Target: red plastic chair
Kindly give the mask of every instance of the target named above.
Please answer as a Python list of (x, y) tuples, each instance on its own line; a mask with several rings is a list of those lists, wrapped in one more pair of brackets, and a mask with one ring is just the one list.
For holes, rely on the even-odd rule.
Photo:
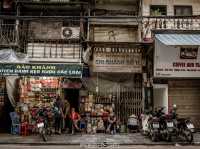
[(28, 136), (29, 135), (28, 128), (28, 123), (26, 122), (22, 123), (21, 124), (20, 135), (24, 136)]

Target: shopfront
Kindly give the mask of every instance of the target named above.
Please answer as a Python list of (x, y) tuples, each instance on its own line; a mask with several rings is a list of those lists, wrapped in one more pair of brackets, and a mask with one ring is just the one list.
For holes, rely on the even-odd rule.
[(173, 104), (176, 104), (178, 109), (178, 113), (180, 117), (189, 117), (194, 123), (196, 128), (200, 128), (200, 119), (199, 115), (200, 109), (200, 96), (199, 92), (200, 88), (199, 82), (200, 84), (200, 54), (199, 50), (200, 40), (200, 34), (156, 34), (155, 46), (154, 65), (154, 82), (160, 82), (163, 84), (154, 83), (154, 101), (157, 101), (153, 106), (165, 106), (167, 110), (166, 112), (171, 110)]
[[(42, 63), (44, 64), (38, 63), (0, 63), (0, 72), (2, 77), (3, 75), (2, 81), (4, 81), (1, 86), (3, 88), (2, 92), (5, 90), (4, 100), (1, 100), (2, 114), (4, 113), (4, 116), (0, 118), (8, 120), (5, 121), (6, 125), (1, 126), (2, 129), (7, 129), (6, 133), (9, 132), (12, 124), (9, 113), (14, 111), (18, 113), (20, 117), (20, 125), (27, 124), (27, 126), (35, 126), (35, 121), (33, 115), (34, 111), (39, 108), (52, 108), (56, 98), (58, 95), (64, 100), (71, 100), (69, 102), (71, 106), (78, 106), (74, 108), (78, 110), (79, 96), (79, 92), (82, 85), (80, 84), (82, 76), (82, 72), (83, 66), (80, 64), (60, 64)], [(77, 90), (72, 94), (65, 94), (71, 90)], [(80, 83), (77, 87), (76, 82)], [(9, 104), (3, 104), (5, 103), (9, 102)]]
[[(142, 81), (142, 47), (132, 47), (122, 46), (113, 44), (113, 46), (110, 45), (106, 46), (94, 46), (93, 49), (92, 73), (94, 79), (95, 85), (96, 91), (95, 89), (96, 94), (99, 98), (97, 100), (99, 104), (109, 103), (113, 103), (113, 106), (111, 110), (117, 117), (120, 121), (122, 125), (126, 125), (128, 117), (133, 114), (138, 115), (142, 113), (143, 109), (143, 95), (142, 88), (143, 90)], [(108, 98), (112, 96), (112, 99)]]

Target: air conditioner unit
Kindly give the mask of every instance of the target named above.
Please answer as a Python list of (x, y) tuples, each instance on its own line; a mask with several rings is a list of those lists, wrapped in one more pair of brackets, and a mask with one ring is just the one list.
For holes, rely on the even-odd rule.
[(61, 30), (61, 38), (64, 39), (79, 39), (80, 35), (80, 27), (62, 27)]

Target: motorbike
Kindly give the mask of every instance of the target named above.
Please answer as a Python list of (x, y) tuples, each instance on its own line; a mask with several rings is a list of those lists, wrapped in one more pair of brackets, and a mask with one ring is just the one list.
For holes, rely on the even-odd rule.
[(129, 116), (127, 125), (129, 132), (139, 132), (139, 122), (137, 116), (133, 115)]
[(168, 141), (171, 141), (172, 135), (174, 131), (174, 127), (173, 122), (171, 116), (166, 114), (163, 112), (164, 108), (165, 107), (161, 107), (161, 108), (155, 110), (152, 115), (151, 120), (150, 118), (148, 122), (149, 124), (150, 136), (152, 141), (159, 141), (160, 139)]
[(182, 118), (180, 118), (174, 121), (177, 121), (175, 122), (176, 124), (176, 135), (177, 139), (178, 137), (185, 141), (190, 142), (188, 143), (192, 143), (193, 139), (193, 133), (195, 132), (195, 128), (191, 121), (188, 119)]
[(166, 114), (163, 112), (164, 108), (165, 107), (161, 107), (156, 113), (156, 117), (159, 118), (160, 130), (159, 128), (160, 132), (160, 138), (167, 141), (171, 141), (172, 136), (174, 132), (174, 126), (172, 116), (170, 114)]
[(34, 117), (36, 121), (36, 126), (40, 135), (44, 142), (45, 141), (46, 143), (47, 139), (47, 135), (51, 135), (53, 132), (52, 133), (52, 128), (50, 126), (50, 120), (52, 119), (53, 115), (52, 110), (49, 108), (38, 108), (35, 113), (37, 113), (34, 116)]
[(160, 136), (160, 125), (159, 118), (155, 117), (151, 117), (148, 121), (149, 125), (148, 124), (149, 128), (149, 132), (150, 130), (149, 134), (152, 141), (158, 141)]
[(176, 112), (176, 108), (175, 111), (173, 108), (172, 112), (173, 120), (176, 130), (175, 128), (175, 134), (178, 139), (178, 137), (181, 138), (183, 140), (188, 142), (191, 143), (193, 142), (193, 133), (195, 133), (195, 128), (193, 124), (189, 118), (178, 118), (178, 116)]
[(158, 141), (159, 135), (159, 131), (160, 127), (159, 120), (155, 115), (155, 113), (151, 111), (150, 111), (145, 114), (141, 114), (140, 119), (141, 122), (142, 134), (150, 137), (152, 141)]
[(172, 115), (165, 115), (165, 120), (164, 124), (165, 124), (164, 130), (165, 130), (163, 134), (164, 134), (164, 137), (166, 141), (171, 141), (173, 135), (175, 131), (175, 129), (172, 117), (170, 116)]
[(150, 132), (149, 121), (151, 117), (152, 119), (152, 115), (149, 113), (145, 114), (141, 114), (140, 118), (141, 128), (141, 133), (146, 136), (149, 136)]
[(41, 118), (39, 118), (37, 122), (37, 125), (38, 131), (44, 142), (45, 141), (46, 142), (47, 141), (47, 137), (45, 127), (45, 121), (44, 123), (45, 120)]

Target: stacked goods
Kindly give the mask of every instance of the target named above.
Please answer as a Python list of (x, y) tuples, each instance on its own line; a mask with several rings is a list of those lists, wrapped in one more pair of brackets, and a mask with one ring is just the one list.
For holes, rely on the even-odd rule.
[(85, 110), (80, 110), (82, 116), (86, 116), (87, 126), (87, 133), (95, 133), (101, 130), (101, 132), (105, 130), (103, 121), (104, 113), (108, 111), (111, 113), (115, 112), (114, 111), (112, 100), (110, 97), (106, 98), (107, 97), (98, 97), (100, 96), (95, 97), (94, 95), (90, 94), (90, 95), (82, 97), (81, 99), (81, 103), (80, 105), (85, 107), (80, 107), (80, 109), (84, 109)]
[(36, 123), (32, 115), (33, 111), (36, 110), (47, 108), (52, 108), (53, 106), (53, 104), (57, 95), (59, 86), (59, 80), (58, 78), (54, 78), (40, 77), (30, 78), (24, 77), (24, 78), (20, 80), (20, 101), (17, 106), (15, 111), (20, 114), (21, 123), (26, 123), (30, 125), (34, 125)]

